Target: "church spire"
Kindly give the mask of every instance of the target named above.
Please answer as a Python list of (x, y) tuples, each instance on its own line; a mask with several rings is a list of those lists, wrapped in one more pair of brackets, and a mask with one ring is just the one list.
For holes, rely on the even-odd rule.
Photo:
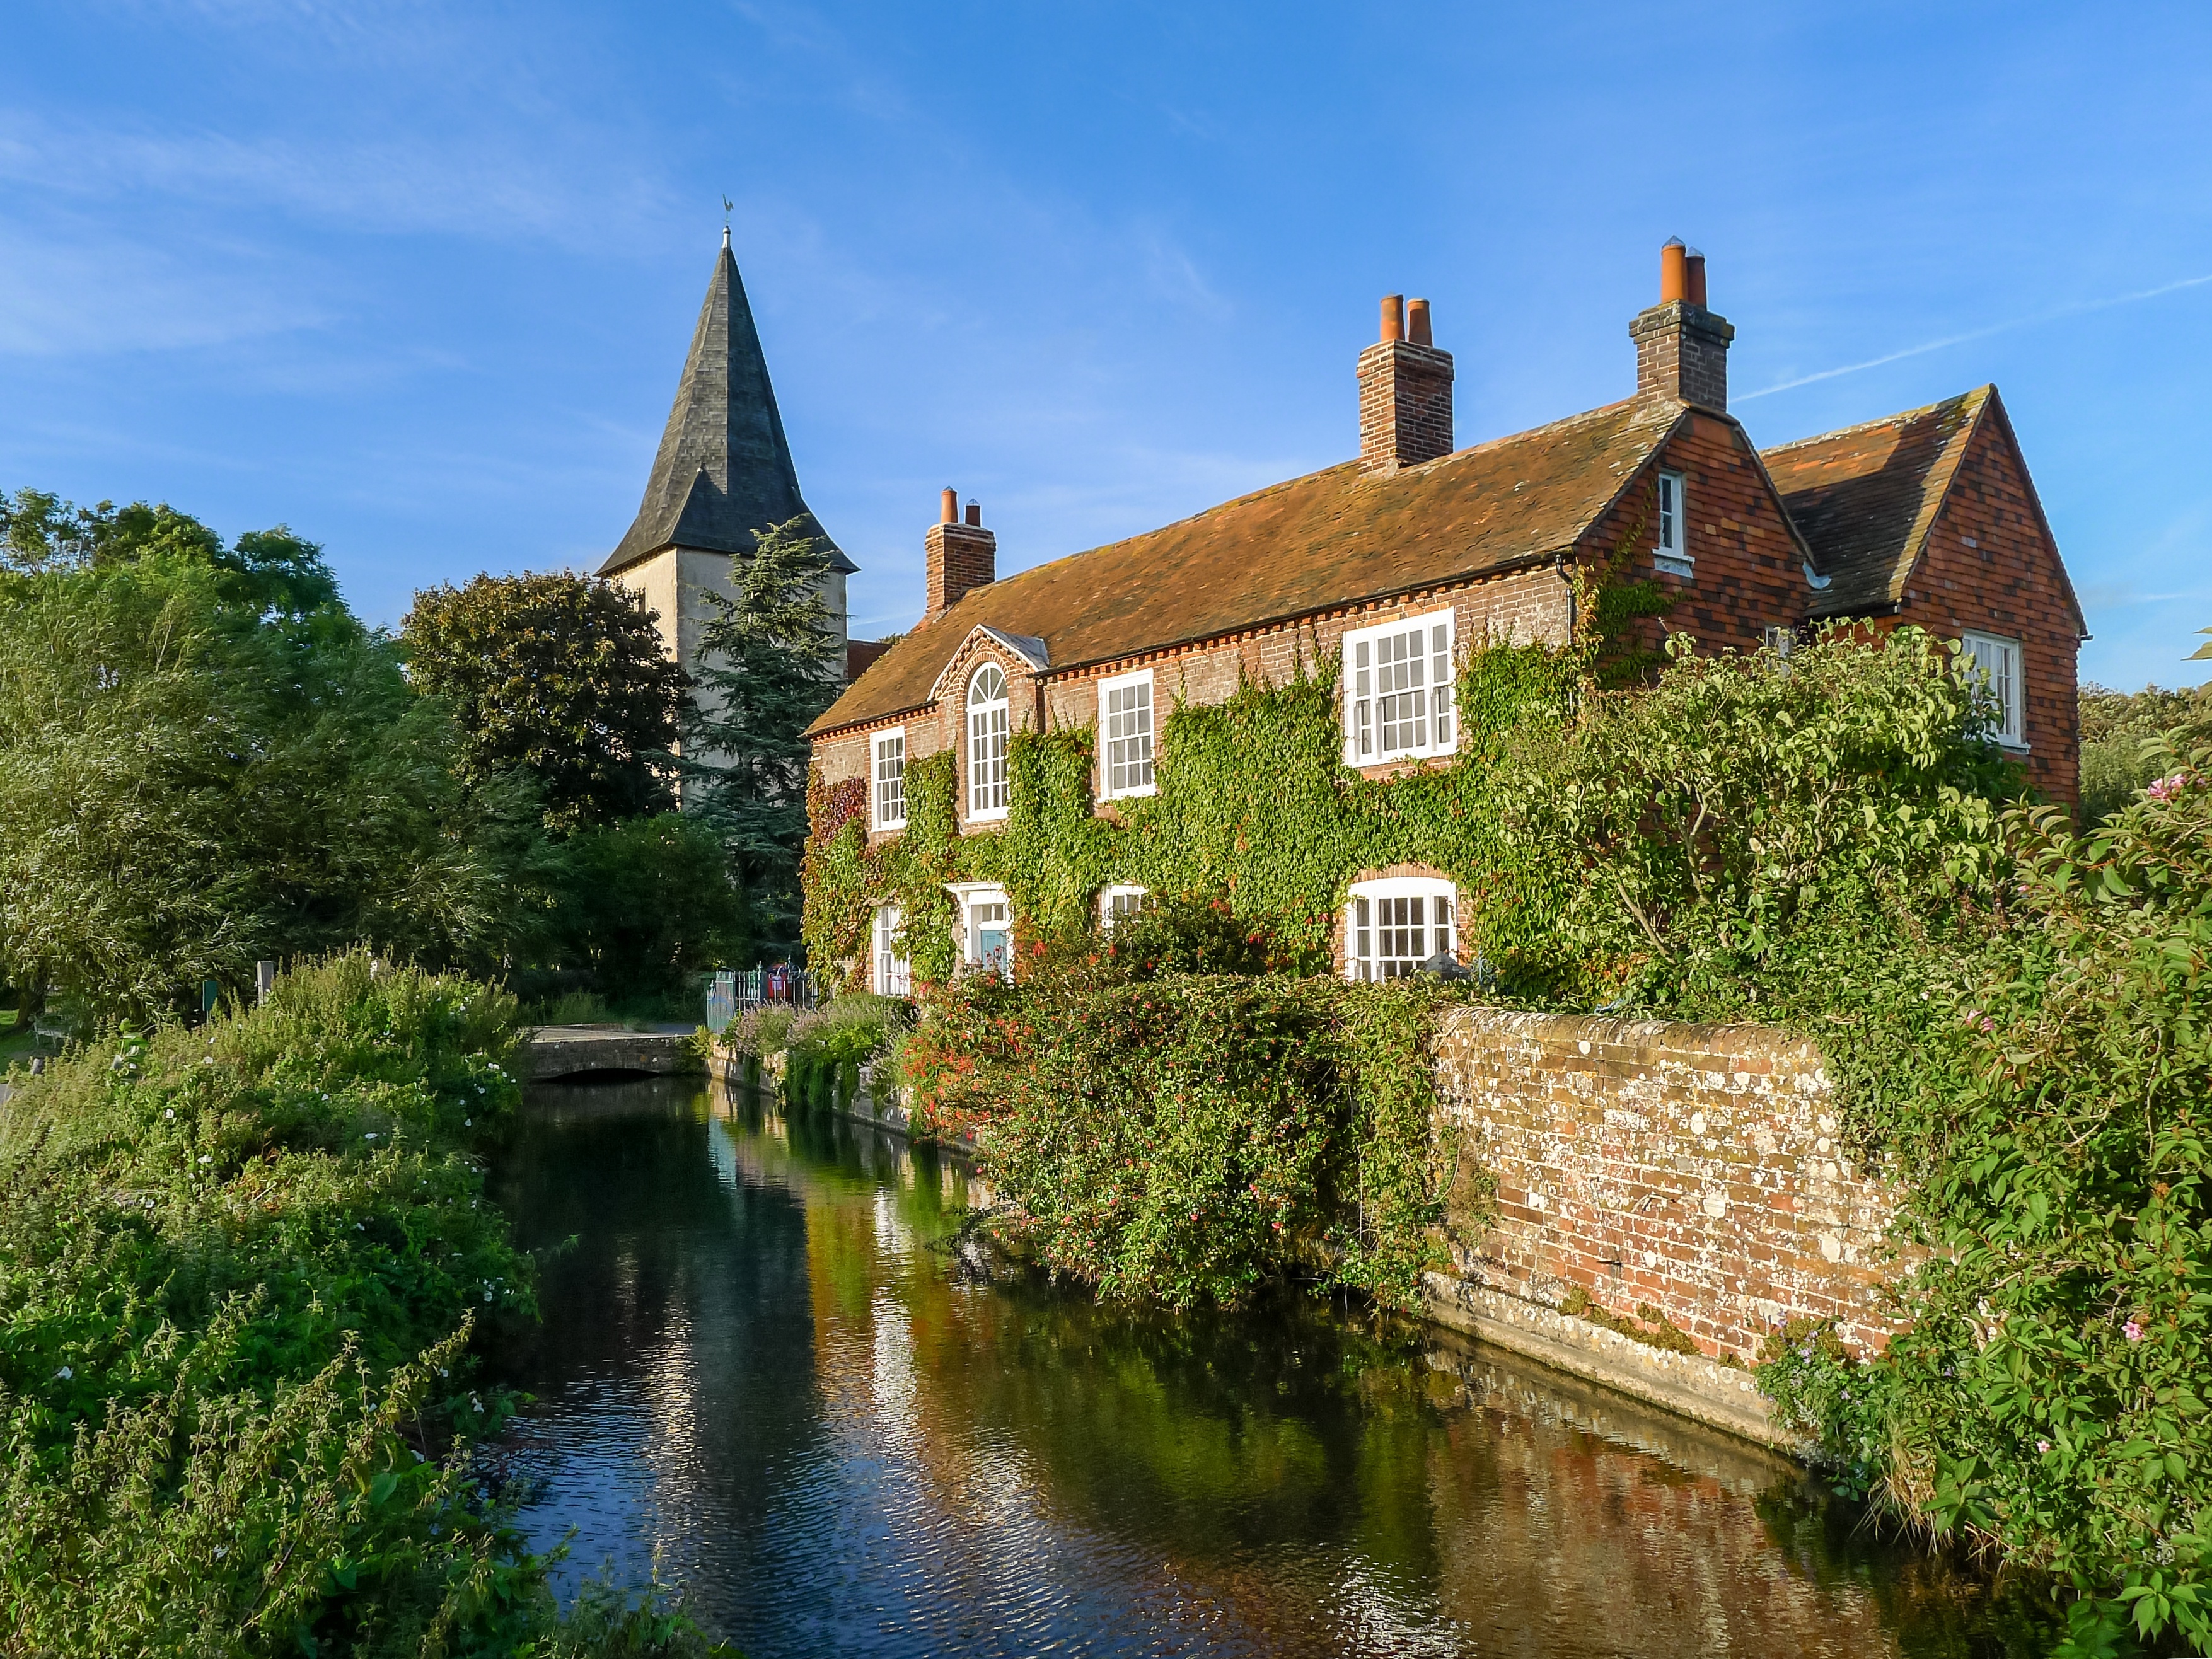
[[(723, 242), (641, 507), (631, 527), (599, 572), (608, 576), (670, 546), (741, 556), (752, 550), (758, 530), (802, 515), (812, 518), (802, 497), (757, 331), (725, 226)], [(857, 568), (831, 544), (835, 568), (849, 574)]]

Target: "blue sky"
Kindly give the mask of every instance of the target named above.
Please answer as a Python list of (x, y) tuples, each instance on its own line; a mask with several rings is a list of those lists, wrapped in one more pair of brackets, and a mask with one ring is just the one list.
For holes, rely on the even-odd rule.
[(1734, 406), (1762, 444), (1870, 418), (1995, 380), (2002, 390), (2091, 620), (2083, 674), (2122, 687), (2205, 678), (2188, 656), (2212, 600), (2212, 8), (1999, 5), (1385, 7), (319, 3), (318, 0), (10, 0), (0, 19), (0, 487), (33, 483), (81, 499), (167, 499), (231, 533), (282, 521), (324, 543), (360, 611), (396, 623), (416, 586), (478, 571), (596, 564), (633, 516), (720, 237), (723, 193), (809, 501), (856, 561), (854, 631), (902, 628), (920, 608), (920, 543), (943, 484), (981, 498), (1009, 570), (1141, 530), (1353, 452), (1353, 362), (1386, 291), (1426, 295), (1457, 368), (1458, 441), (1473, 443), (1617, 398), (1633, 384), (1626, 320), (1655, 296), (1657, 244), (1678, 234), (1708, 252), (1713, 305), (1735, 321)]

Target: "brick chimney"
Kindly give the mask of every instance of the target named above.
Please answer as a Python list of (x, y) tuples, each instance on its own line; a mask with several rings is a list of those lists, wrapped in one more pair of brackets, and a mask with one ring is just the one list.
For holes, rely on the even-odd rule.
[(1630, 331), (1637, 352), (1637, 395), (1657, 395), (1724, 412), (1727, 408), (1727, 351), (1735, 331), (1729, 321), (1707, 308), (1705, 256), (1672, 238), (1662, 246), (1659, 303), (1634, 318)]
[(1453, 356), (1433, 347), (1428, 301), (1390, 295), (1382, 301), (1381, 339), (1361, 353), (1358, 364), (1362, 471), (1383, 474), (1449, 454), (1453, 448)]
[(925, 537), (926, 609), (918, 626), (927, 627), (970, 591), (995, 580), (995, 534), (981, 526), (980, 506), (971, 500), (967, 505), (964, 524), (962, 520), (957, 492), (947, 487), (942, 493), (940, 521), (931, 527)]

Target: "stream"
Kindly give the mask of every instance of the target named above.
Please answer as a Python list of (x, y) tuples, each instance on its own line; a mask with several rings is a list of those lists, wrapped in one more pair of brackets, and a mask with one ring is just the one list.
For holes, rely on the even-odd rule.
[(543, 1325), (494, 1355), (497, 1373), (537, 1396), (501, 1449), (532, 1494), (520, 1518), (537, 1548), (574, 1536), (563, 1589), (591, 1571), (681, 1587), (693, 1615), (749, 1655), (1165, 1655), (1823, 1656), (2039, 1654), (2054, 1638), (2026, 1598), (1865, 1533), (1857, 1513), (1782, 1457), (1474, 1342), (1290, 1299), (1237, 1314), (1164, 1315), (1113, 1306), (1026, 1278), (980, 1281), (941, 1247), (969, 1188), (956, 1161), (842, 1119), (781, 1111), (691, 1079), (537, 1086), (493, 1185), (527, 1248), (558, 1247), (542, 1271)]

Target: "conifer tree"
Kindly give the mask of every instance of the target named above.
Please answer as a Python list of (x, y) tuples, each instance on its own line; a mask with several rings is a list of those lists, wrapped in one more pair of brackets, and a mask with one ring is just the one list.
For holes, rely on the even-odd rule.
[(700, 693), (686, 726), (688, 795), (719, 833), (736, 865), (752, 908), (756, 939), (771, 953), (796, 951), (800, 935), (799, 868), (807, 828), (805, 791), (811, 753), (806, 728), (835, 700), (844, 678), (837, 616), (823, 596), (832, 561), (828, 544), (805, 515), (761, 531), (754, 552), (733, 562), (734, 598), (707, 595), (712, 611), (692, 672)]

